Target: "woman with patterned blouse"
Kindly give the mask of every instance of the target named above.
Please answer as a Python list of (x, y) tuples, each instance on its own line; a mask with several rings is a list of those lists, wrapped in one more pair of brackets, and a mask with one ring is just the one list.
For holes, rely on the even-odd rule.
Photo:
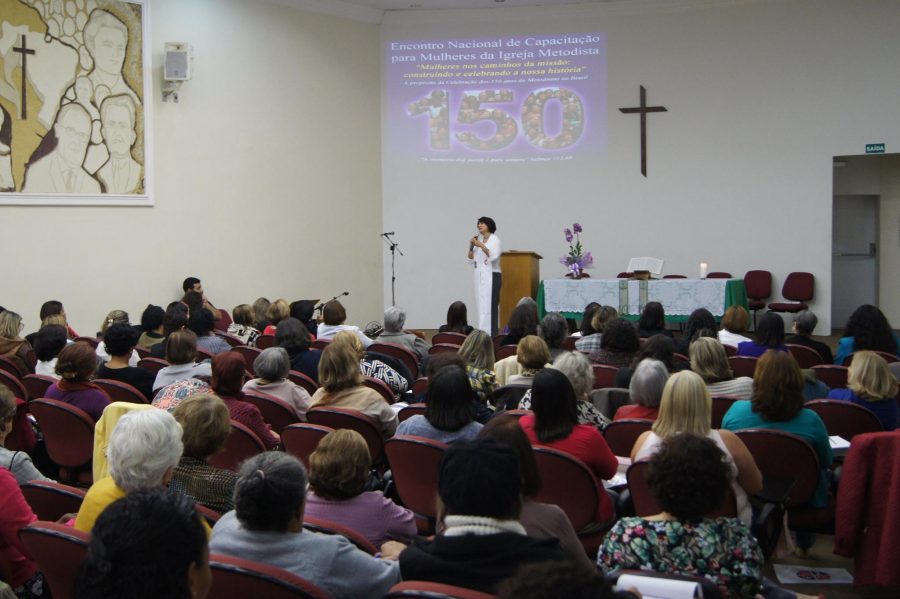
[(467, 364), (466, 369), (471, 386), (482, 402), (489, 402), (496, 387), (496, 378), (494, 370), (495, 362), (494, 358), (493, 341), (487, 332), (475, 329), (469, 334), (458, 352), (465, 360)]
[(360, 370), (363, 376), (381, 380), (389, 386), (398, 400), (409, 388), (409, 381), (396, 370), (381, 360), (366, 358), (365, 349), (357, 335), (350, 331), (342, 331), (336, 334), (331, 344), (337, 347), (345, 347), (355, 354), (359, 360)]

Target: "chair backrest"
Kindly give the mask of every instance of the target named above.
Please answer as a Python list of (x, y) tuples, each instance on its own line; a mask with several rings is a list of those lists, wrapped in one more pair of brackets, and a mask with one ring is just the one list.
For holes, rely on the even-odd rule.
[(384, 354), (399, 359), (408, 369), (413, 379), (417, 378), (419, 370), (418, 356), (411, 350), (404, 346), (396, 344), (376, 342), (370, 345), (366, 351)]
[(419, 377), (414, 381), (412, 385), (412, 389), (413, 395), (417, 398), (421, 395), (427, 392), (428, 386), (428, 379), (425, 377)]
[(53, 481), (44, 481), (37, 480), (23, 483), (20, 488), (27, 502), (38, 519), (54, 522), (60, 519), (63, 515), (78, 512), (82, 503), (86, 490)]
[(209, 463), (218, 468), (236, 472), (243, 461), (265, 451), (265, 445), (253, 431), (241, 423), (231, 420), (231, 432), (226, 440), (223, 449), (209, 458)]
[(747, 429), (736, 432), (737, 436), (743, 441), (753, 457), (764, 478), (768, 478), (794, 482), (787, 501), (788, 508), (802, 506), (810, 501), (817, 488), (819, 480), (819, 462), (815, 451), (810, 444), (798, 436), (782, 431), (763, 429)]
[(311, 348), (320, 350), (324, 350), (331, 341), (331, 339), (316, 339), (311, 342)]
[(136, 346), (132, 349), (137, 355), (139, 360), (146, 357), (150, 357), (150, 349), (144, 347)]
[(762, 270), (752, 270), (745, 273), (744, 280), (746, 293), (748, 298), (760, 300), (768, 299), (772, 293), (772, 276), (770, 271)]
[(316, 424), (306, 423), (296, 423), (289, 426), (284, 429), (281, 434), (281, 438), (285, 451), (302, 461), (307, 469), (309, 468), (309, 456), (317, 447), (321, 439), (334, 430), (330, 427)]
[(603, 432), (604, 439), (614, 455), (619, 456), (626, 457), (630, 456), (636, 440), (643, 433), (650, 430), (653, 424), (653, 420), (635, 419), (624, 419), (611, 422)]
[(593, 364), (594, 382), (593, 389), (616, 387), (615, 381), (619, 368), (614, 366), (599, 364)]
[(364, 536), (351, 528), (342, 525), (338, 523), (327, 520), (304, 515), (303, 522), (303, 528), (320, 533), (332, 535), (340, 535), (346, 538), (359, 549), (368, 553), (373, 556), (379, 552), (378, 548), (374, 545)]
[(729, 279), (734, 278), (731, 273), (722, 271), (716, 271), (707, 273), (707, 279)]
[(399, 435), (387, 440), (385, 449), (391, 468), (397, 492), (404, 506), (418, 514), (430, 518), (436, 518), (436, 503), (439, 465), (447, 445), (424, 437)]
[(50, 589), (54, 599), (73, 599), (74, 589), (81, 565), (87, 554), (87, 548), (90, 538), (90, 534), (66, 525), (48, 521), (36, 520), (19, 530), (20, 541), (38, 564)]
[(493, 347), (495, 352), (502, 346), (507, 334), (501, 334), (493, 335), (492, 340)]
[(275, 345), (275, 335), (271, 334), (263, 334), (256, 338), (256, 347), (261, 350), (276, 346)]
[[(35, 396), (31, 395), (24, 383), (24, 378), (22, 379), (15, 375), (5, 370), (0, 370), (0, 385), (4, 385), (12, 392), (14, 396), (25, 401)], [(43, 397), (43, 392), (42, 394), (35, 397)]]
[(786, 278), (782, 288), (782, 296), (786, 299), (797, 302), (805, 302), (811, 300), (814, 294), (814, 275), (808, 272), (792, 272)]
[(431, 340), (432, 344), (448, 344), (461, 346), (467, 337), (467, 335), (456, 332), (439, 332), (434, 335)]
[(594, 475), (586, 465), (576, 458), (564, 452), (550, 448), (537, 446), (533, 450), (542, 482), (542, 486), (535, 499), (536, 501), (558, 505), (567, 515), (574, 529), (578, 531), (595, 522), (603, 491)]
[(803, 345), (786, 343), (788, 350), (798, 363), (801, 369), (807, 369), (817, 365), (826, 364), (821, 355), (813, 348)]
[(234, 335), (224, 332), (220, 331), (216, 331), (215, 334), (223, 339), (232, 347), (236, 347), (246, 345), (242, 339)]
[(36, 419), (44, 436), (47, 451), (51, 460), (58, 465), (69, 468), (76, 468), (88, 465), (93, 458), (93, 442), (95, 422), (89, 415), (79, 408), (64, 402), (43, 398), (32, 400), (29, 405), (29, 409)]
[(517, 408), (521, 400), (530, 388), (529, 386), (515, 385), (505, 385), (494, 390), (493, 395), (493, 401), (496, 407), (500, 410), (513, 410)]
[(495, 350), (495, 360), (500, 360), (517, 354), (517, 345), (503, 345)]
[(230, 348), (230, 351), (237, 353), (244, 359), (246, 370), (255, 376), (255, 372), (253, 368), (253, 363), (262, 351), (259, 348), (243, 345)]
[[(21, 378), (21, 383), (27, 392), (28, 396), (21, 399), (36, 398), (41, 398), (45, 396), (47, 389), (59, 380), (49, 375), (28, 374)], [(4, 380), (0, 378), (0, 384)]]
[[(868, 350), (879, 355), (889, 364), (897, 362), (900, 362), (900, 358), (897, 357), (897, 355), (882, 351), (876, 350)], [(844, 359), (843, 366), (850, 366), (852, 362), (855, 352), (849, 355)]]
[(492, 599), (496, 596), (483, 592), (447, 584), (425, 581), (407, 580), (394, 585), (382, 599)]
[(288, 379), (295, 383), (297, 385), (302, 387), (312, 396), (318, 388), (317, 383), (312, 378), (305, 374), (298, 371), (291, 370), (288, 375)]
[(740, 377), (744, 376), (753, 378), (756, 368), (758, 362), (758, 358), (750, 356), (739, 356), (735, 355), (727, 358), (730, 367), (733, 372), (735, 377)]
[(673, 354), (673, 361), (677, 363), (678, 362), (690, 362), (690, 360), (689, 356), (679, 353), (678, 354), (677, 352)]
[(415, 415), (424, 415), (425, 413), (426, 403), (413, 403), (401, 409), (398, 414), (398, 418), (400, 422), (404, 421)]
[(22, 369), (11, 359), (5, 356), (0, 356), (0, 371), (8, 372), (9, 374), (17, 379), (19, 379), (27, 373), (22, 371)]
[(722, 344), (725, 351), (727, 357), (733, 356), (737, 354), (737, 349), (735, 346), (727, 344)]
[(432, 355), (442, 353), (457, 353), (461, 346), (455, 344), (441, 343), (436, 343), (431, 346), (428, 351), (429, 355)]
[[(837, 435), (849, 441), (856, 435), (873, 432), (880, 432), (884, 430), (882, 423), (873, 412), (863, 406), (843, 400), (817, 399), (804, 404), (804, 408), (810, 409), (817, 413), (823, 422), (829, 435)], [(883, 401), (893, 401), (891, 398)]]
[(811, 367), (817, 379), (825, 384), (832, 389), (838, 389), (847, 387), (848, 375), (848, 369), (846, 366), (822, 364)]
[(366, 441), (374, 464), (382, 464), (384, 452), (384, 440), (379, 426), (375, 420), (359, 411), (355, 410), (336, 407), (313, 407), (307, 413), (307, 418), (310, 423), (322, 425), (335, 429), (352, 429), (360, 433)]
[(163, 359), (152, 357), (148, 357), (138, 360), (138, 367), (157, 374), (162, 368), (169, 366), (169, 363)]
[(96, 337), (82, 336), (74, 338), (74, 342), (84, 342), (90, 344), (95, 350), (99, 345), (99, 341)]
[(598, 389), (592, 390), (589, 394), (589, 398), (594, 407), (601, 413), (608, 418), (612, 420), (616, 412), (620, 407), (630, 404), (630, 390), (625, 388), (607, 387), (609, 388)]
[(205, 520), (210, 527), (214, 526), (217, 521), (221, 518), (222, 514), (199, 503), (195, 503), (194, 507), (199, 515)]
[(363, 384), (379, 393), (384, 400), (389, 404), (392, 404), (397, 400), (390, 386), (382, 380), (371, 377), (364, 377)]
[(717, 429), (721, 428), (722, 421), (725, 415), (735, 401), (737, 401), (741, 398), (733, 396), (712, 396), (711, 423), (712, 429)]
[(270, 565), (225, 555), (210, 554), (210, 563), (212, 574), (212, 583), (208, 597), (216, 599), (244, 599), (256, 597), (271, 599), (294, 599), (298, 598), (317, 599), (330, 599), (331, 595), (307, 580), (290, 572)]
[(272, 430), (280, 435), (284, 428), (300, 421), (293, 407), (285, 401), (279, 398), (263, 393), (252, 391), (243, 391), (243, 398), (244, 400), (256, 406), (260, 411), (265, 421), (271, 426)]
[(96, 379), (93, 382), (104, 390), (113, 402), (119, 401), (133, 403), (140, 403), (144, 404), (149, 403), (146, 397), (137, 389), (131, 385), (120, 381), (108, 379)]
[(568, 351), (576, 351), (576, 347), (575, 345), (576, 341), (582, 337), (571, 336), (570, 334), (563, 342), (561, 346), (562, 348)]
[(198, 363), (204, 361), (211, 361), (214, 357), (215, 354), (209, 351), (205, 350), (201, 348), (197, 348), (197, 356), (196, 360)]
[[(646, 480), (651, 461), (641, 460), (630, 465), (626, 473), (626, 478), (628, 482), (628, 487), (634, 506), (636, 516), (643, 517), (659, 514), (664, 511), (653, 494)], [(722, 517), (737, 517), (737, 509), (736, 498), (730, 487), (722, 502), (716, 509), (705, 516), (713, 518)]]

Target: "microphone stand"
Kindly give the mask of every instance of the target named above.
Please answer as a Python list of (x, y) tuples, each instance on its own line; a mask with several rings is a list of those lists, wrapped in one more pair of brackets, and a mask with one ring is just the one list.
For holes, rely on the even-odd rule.
[(341, 297), (348, 296), (350, 292), (346, 291), (340, 294), (339, 294), (324, 302), (319, 303), (314, 309), (314, 312), (318, 312), (321, 313), (321, 311), (328, 302), (333, 301)]
[(395, 254), (398, 253), (402, 256), (405, 254), (400, 250), (398, 245), (391, 237), (392, 233), (383, 233), (382, 237), (389, 247), (392, 256), (391, 263), (392, 272), (391, 273), (391, 278), (392, 306), (396, 306), (395, 297), (395, 283), (396, 279), (395, 262)]

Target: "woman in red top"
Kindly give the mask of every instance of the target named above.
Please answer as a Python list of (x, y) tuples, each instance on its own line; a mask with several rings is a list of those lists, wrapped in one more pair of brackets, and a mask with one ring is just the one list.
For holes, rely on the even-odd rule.
[[(598, 479), (609, 480), (617, 473), (618, 461), (597, 429), (590, 425), (579, 425), (575, 393), (567, 377), (561, 372), (552, 368), (546, 368), (536, 374), (532, 386), (532, 407), (534, 414), (521, 417), (519, 423), (533, 445), (545, 446), (565, 452), (582, 461)], [(602, 492), (598, 509), (598, 521), (605, 522), (615, 517), (610, 497)]]
[(233, 352), (224, 352), (214, 356), (212, 363), (212, 371), (211, 386), (216, 395), (222, 399), (228, 408), (231, 419), (246, 426), (258, 436), (268, 450), (274, 449), (280, 441), (280, 437), (272, 431), (270, 427), (264, 420), (258, 408), (251, 403), (242, 400), (242, 388), (244, 383), (246, 365), (242, 356)]

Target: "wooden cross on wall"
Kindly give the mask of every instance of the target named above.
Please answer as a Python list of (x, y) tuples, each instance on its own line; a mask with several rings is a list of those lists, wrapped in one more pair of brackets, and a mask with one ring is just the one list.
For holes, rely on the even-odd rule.
[(12, 47), (12, 51), (22, 55), (21, 60), (21, 119), (23, 120), (27, 119), (27, 108), (26, 104), (27, 96), (26, 88), (27, 82), (27, 55), (35, 55), (35, 50), (27, 48), (25, 34), (21, 35), (21, 47)]
[(641, 173), (645, 178), (647, 175), (647, 151), (646, 128), (646, 115), (650, 112), (667, 112), (666, 108), (662, 106), (646, 106), (646, 89), (641, 84), (640, 89), (640, 106), (637, 107), (623, 108), (618, 109), (623, 113), (627, 114), (640, 113), (640, 131), (641, 153)]

